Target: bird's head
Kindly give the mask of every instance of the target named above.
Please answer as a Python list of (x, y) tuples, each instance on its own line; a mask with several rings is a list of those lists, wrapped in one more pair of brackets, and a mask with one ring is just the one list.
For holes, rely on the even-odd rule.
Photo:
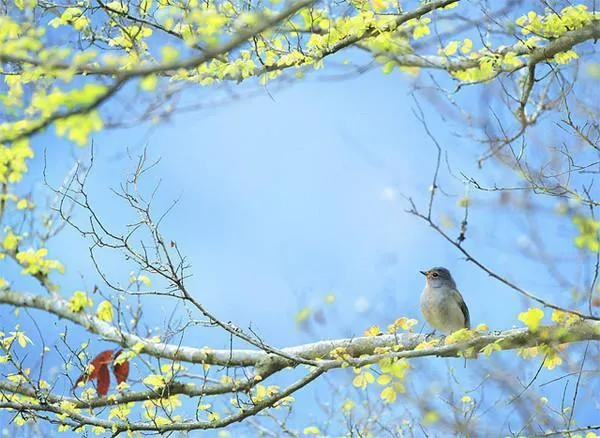
[(432, 287), (439, 287), (445, 285), (455, 287), (454, 281), (449, 270), (443, 267), (435, 267), (425, 271), (420, 271), (426, 278), (426, 284)]

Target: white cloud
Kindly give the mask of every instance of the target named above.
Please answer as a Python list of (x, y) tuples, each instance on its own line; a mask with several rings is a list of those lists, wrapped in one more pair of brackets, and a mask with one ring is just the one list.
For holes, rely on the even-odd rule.
[(370, 308), (370, 303), (368, 299), (362, 296), (361, 296), (356, 299), (356, 300), (354, 304), (355, 309), (357, 312), (362, 314), (367, 312)]
[(391, 186), (387, 186), (382, 189), (382, 190), (380, 194), (380, 199), (384, 201), (388, 201), (391, 202), (396, 200), (397, 194), (396, 190), (392, 187)]

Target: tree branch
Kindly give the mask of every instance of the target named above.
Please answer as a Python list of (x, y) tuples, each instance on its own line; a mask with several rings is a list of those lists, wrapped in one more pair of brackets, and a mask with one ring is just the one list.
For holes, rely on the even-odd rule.
[[(343, 348), (351, 357), (358, 358), (366, 354), (369, 358), (352, 360), (350, 364), (358, 366), (377, 361), (383, 355), (374, 355), (378, 348), (401, 346), (402, 350), (392, 355), (407, 358), (427, 356), (456, 356), (464, 349), (474, 347), (479, 350), (492, 343), (498, 343), (503, 350), (507, 350), (534, 346), (540, 343), (566, 343), (600, 339), (600, 321), (583, 320), (579, 323), (568, 327), (558, 325), (544, 326), (534, 333), (526, 328), (507, 330), (497, 334), (481, 335), (467, 342), (438, 346), (414, 351), (415, 347), (426, 340), (426, 335), (412, 333), (390, 334), (372, 337), (361, 337), (333, 340), (328, 340), (280, 349), (289, 355), (330, 364), (342, 363), (326, 359), (335, 348)], [(0, 295), (0, 303), (9, 304), (15, 306), (41, 309), (79, 325), (91, 333), (97, 334), (103, 339), (129, 347), (139, 343), (143, 344), (142, 352), (152, 356), (187, 362), (227, 366), (255, 366), (259, 374), (292, 365), (288, 359), (259, 350), (243, 349), (216, 349), (182, 346), (155, 342), (123, 331), (87, 313), (76, 313), (71, 311), (64, 300), (6, 290), (1, 290)]]

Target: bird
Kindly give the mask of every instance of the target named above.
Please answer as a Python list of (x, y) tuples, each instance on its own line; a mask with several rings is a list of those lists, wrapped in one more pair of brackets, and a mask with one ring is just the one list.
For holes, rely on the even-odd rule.
[(426, 277), (425, 286), (420, 298), (420, 305), (422, 314), (429, 325), (434, 329), (433, 334), (437, 330), (441, 331), (444, 335), (448, 335), (458, 330), (465, 328), (470, 329), (470, 316), (468, 308), (461, 294), (457, 289), (456, 284), (449, 270), (443, 267), (435, 267), (425, 271), (419, 271)]

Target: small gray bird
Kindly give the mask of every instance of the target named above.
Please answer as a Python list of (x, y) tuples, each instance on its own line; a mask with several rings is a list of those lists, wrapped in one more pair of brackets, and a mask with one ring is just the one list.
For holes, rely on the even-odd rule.
[(425, 271), (420, 271), (426, 278), (425, 287), (420, 298), (420, 304), (423, 315), (430, 326), (436, 330), (440, 331), (446, 335), (450, 334), (462, 328), (470, 328), (470, 320), (469, 311), (448, 269), (441, 267), (435, 267)]

